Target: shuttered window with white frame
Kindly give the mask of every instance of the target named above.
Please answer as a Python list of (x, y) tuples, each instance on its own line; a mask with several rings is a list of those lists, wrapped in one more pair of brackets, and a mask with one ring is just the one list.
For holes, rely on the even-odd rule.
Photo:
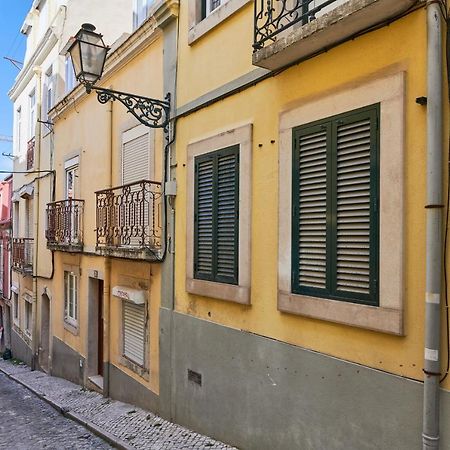
[(133, 362), (143, 367), (145, 366), (145, 353), (146, 331), (146, 318), (145, 305), (140, 305), (127, 301), (123, 301), (123, 350), (124, 356)]
[(364, 108), (294, 129), (293, 174), (292, 269), (292, 289), (294, 293), (373, 305), (378, 305), (378, 271), (379, 209), (378, 205), (379, 191), (379, 104)]

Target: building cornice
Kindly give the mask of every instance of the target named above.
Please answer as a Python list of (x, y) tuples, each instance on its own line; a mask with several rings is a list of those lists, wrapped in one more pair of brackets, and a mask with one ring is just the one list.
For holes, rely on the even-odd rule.
[[(110, 79), (133, 59), (141, 53), (154, 42), (161, 37), (163, 30), (170, 22), (178, 17), (179, 0), (162, 0), (156, 4), (149, 18), (132, 34), (128, 37), (116, 48), (111, 52), (106, 61), (104, 73), (99, 86), (107, 86)], [(55, 123), (61, 114), (74, 107), (74, 104), (88, 95), (85, 90), (84, 86), (79, 84), (69, 93), (55, 105), (53, 109), (49, 111), (49, 118)]]
[(8, 93), (9, 97), (14, 103), (18, 97), (34, 75), (33, 68), (42, 64), (42, 63), (57, 43), (58, 39), (51, 28), (49, 28), (41, 40), (38, 46), (30, 59), (17, 77), (13, 86)]

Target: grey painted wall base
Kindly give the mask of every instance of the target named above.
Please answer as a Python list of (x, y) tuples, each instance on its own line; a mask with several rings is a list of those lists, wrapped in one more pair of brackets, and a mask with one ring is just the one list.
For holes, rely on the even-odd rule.
[[(175, 421), (192, 429), (248, 450), (340, 449), (344, 450), (385, 449), (408, 450), (421, 448), (422, 396), (423, 384), (276, 341), (173, 312), (173, 346), (174, 350), (172, 396)], [(450, 392), (441, 391), (441, 449), (450, 449), (450, 419)], [(197, 384), (198, 376), (188, 378), (188, 369), (201, 375), (201, 385)], [(165, 380), (162, 372), (161, 383)]]
[(127, 375), (117, 367), (115, 365), (109, 364), (109, 395), (111, 398), (135, 405), (158, 413), (159, 405), (159, 398), (148, 389)]
[(52, 357), (52, 375), (63, 378), (78, 384), (83, 385), (84, 375), (85, 359), (78, 353), (58, 338), (54, 336), (53, 338)]
[(32, 350), (16, 331), (13, 329), (11, 332), (11, 348), (13, 357), (18, 359), (24, 362), (31, 367), (32, 359)]

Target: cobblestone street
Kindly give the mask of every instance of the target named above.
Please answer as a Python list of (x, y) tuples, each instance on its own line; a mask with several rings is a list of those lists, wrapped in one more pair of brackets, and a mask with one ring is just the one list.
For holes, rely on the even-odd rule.
[[(0, 360), (0, 450), (57, 449), (112, 449), (107, 443), (91, 433), (89, 429), (94, 431), (116, 447), (125, 450), (143, 449), (154, 450), (234, 450), (230, 446), (189, 430), (149, 412), (131, 405), (105, 398), (98, 393), (86, 390), (66, 380), (48, 375), (39, 371), (31, 371), (28, 366)], [(64, 412), (64, 416), (54, 409)], [(86, 426), (77, 425), (76, 422)]]
[(7, 378), (4, 374), (0, 373), (0, 449), (14, 450), (43, 449), (108, 449), (112, 448), (102, 440), (71, 420), (62, 416), (53, 408), (45, 402), (37, 397), (26, 388)]

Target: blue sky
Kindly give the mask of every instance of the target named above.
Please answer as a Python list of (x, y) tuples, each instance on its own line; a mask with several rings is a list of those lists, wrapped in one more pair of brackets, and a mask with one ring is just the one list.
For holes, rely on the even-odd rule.
[[(23, 61), (26, 39), (20, 32), (20, 28), (32, 3), (32, 0), (0, 0), (0, 135), (12, 135), (13, 112), (13, 108), (7, 94), (13, 83), (19, 71), (10, 62), (4, 59), (4, 55), (10, 57), (19, 61)], [(8, 153), (12, 152), (12, 143), (0, 141), (0, 165), (0, 170), (12, 170), (12, 161), (8, 158), (1, 155), (2, 152)], [(0, 174), (0, 179), (4, 179), (4, 174)]]

